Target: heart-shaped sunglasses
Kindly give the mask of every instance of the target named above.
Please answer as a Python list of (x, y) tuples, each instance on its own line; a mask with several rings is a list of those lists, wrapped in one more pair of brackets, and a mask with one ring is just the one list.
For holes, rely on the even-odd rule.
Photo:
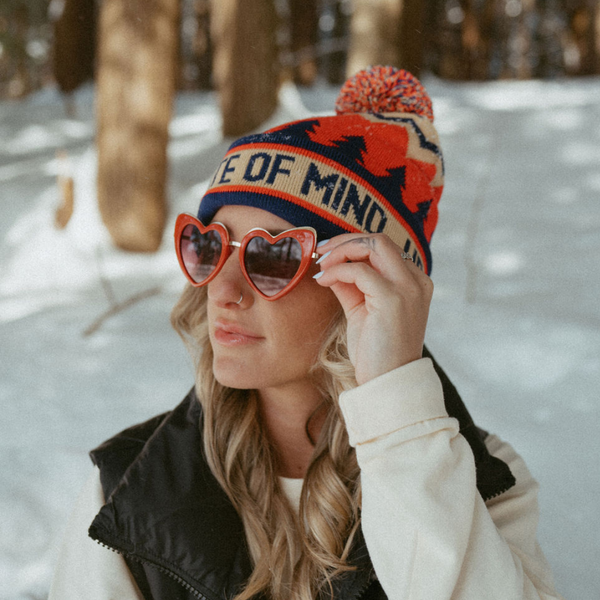
[(307, 271), (313, 259), (319, 256), (314, 252), (316, 245), (316, 231), (310, 227), (303, 227), (291, 229), (274, 236), (264, 229), (256, 228), (249, 231), (240, 242), (230, 241), (229, 234), (225, 226), (217, 221), (205, 226), (193, 216), (181, 213), (177, 218), (175, 230), (175, 247), (180, 266), (192, 285), (198, 287), (208, 284), (219, 272), (235, 247), (239, 247), (239, 260), (242, 273), (250, 285), (259, 295), (267, 300), (276, 300), (288, 293), (297, 285)]

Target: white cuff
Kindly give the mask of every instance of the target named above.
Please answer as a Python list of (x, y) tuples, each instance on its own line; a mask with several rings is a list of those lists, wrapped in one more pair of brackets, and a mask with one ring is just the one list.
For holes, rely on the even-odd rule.
[(422, 358), (395, 369), (351, 390), (341, 393), (339, 403), (345, 420), (351, 446), (355, 446), (417, 423), (433, 419), (448, 417), (444, 402), (442, 385), (429, 358)]

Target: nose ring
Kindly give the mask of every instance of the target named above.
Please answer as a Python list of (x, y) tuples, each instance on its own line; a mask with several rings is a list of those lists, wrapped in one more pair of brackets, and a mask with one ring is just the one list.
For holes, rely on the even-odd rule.
[(235, 303), (236, 305), (240, 305), (243, 299), (243, 293), (241, 293), (240, 296), (239, 300), (236, 302)]

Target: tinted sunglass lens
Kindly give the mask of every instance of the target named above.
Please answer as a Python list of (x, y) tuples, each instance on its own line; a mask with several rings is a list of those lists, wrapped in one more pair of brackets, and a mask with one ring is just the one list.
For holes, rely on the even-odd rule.
[(246, 247), (244, 262), (248, 275), (256, 287), (267, 296), (273, 296), (280, 292), (289, 284), (300, 268), (302, 256), (302, 247), (296, 239), (290, 237), (284, 238), (273, 244), (258, 236), (251, 239)]
[(212, 230), (202, 233), (194, 224), (187, 224), (183, 230), (180, 239), (180, 247), (182, 259), (186, 269), (191, 278), (197, 283), (201, 283), (209, 277), (214, 270), (219, 261), (222, 250), (222, 245), (221, 238), (218, 232)]

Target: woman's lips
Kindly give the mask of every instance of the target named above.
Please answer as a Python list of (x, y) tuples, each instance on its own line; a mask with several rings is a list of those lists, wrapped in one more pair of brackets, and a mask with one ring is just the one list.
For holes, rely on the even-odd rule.
[(255, 334), (251, 331), (247, 330), (240, 326), (232, 324), (222, 323), (216, 323), (214, 331), (214, 338), (219, 344), (227, 346), (237, 346), (255, 343), (258, 342), (264, 338)]

